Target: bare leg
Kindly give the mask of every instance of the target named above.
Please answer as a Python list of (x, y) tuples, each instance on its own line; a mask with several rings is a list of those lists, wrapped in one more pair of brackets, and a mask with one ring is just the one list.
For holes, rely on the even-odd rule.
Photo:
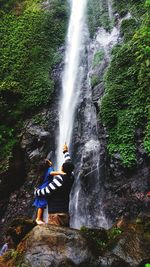
[(43, 209), (42, 208), (38, 208), (37, 213), (37, 220), (43, 220)]
[(38, 208), (37, 213), (36, 223), (40, 225), (40, 224), (44, 224), (43, 219), (43, 208)]

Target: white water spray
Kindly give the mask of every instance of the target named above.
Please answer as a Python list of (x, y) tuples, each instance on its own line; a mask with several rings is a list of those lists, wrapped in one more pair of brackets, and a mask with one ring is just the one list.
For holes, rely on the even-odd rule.
[(58, 142), (57, 161), (57, 166), (60, 167), (63, 161), (62, 150), (63, 144), (66, 142), (69, 147), (71, 141), (75, 110), (79, 95), (79, 84), (80, 76), (79, 69), (81, 54), (81, 47), (83, 42), (84, 36), (83, 31), (84, 33), (84, 27), (86, 8), (87, 0), (71, 0), (71, 13), (69, 23), (67, 38), (66, 44), (65, 65), (63, 73), (62, 82), (62, 94), (60, 103), (59, 128), (59, 138)]

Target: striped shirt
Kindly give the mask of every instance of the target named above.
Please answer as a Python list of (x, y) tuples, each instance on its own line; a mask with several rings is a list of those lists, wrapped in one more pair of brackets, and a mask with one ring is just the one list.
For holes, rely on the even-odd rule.
[(38, 189), (35, 191), (35, 195), (38, 196), (45, 196), (45, 195), (53, 193), (54, 191), (61, 187), (62, 187), (63, 183), (63, 179), (62, 176), (58, 175), (56, 177), (55, 175), (51, 183), (49, 183), (49, 185), (44, 188), (40, 189)]
[[(54, 192), (58, 189), (61, 188), (64, 182), (65, 178), (66, 175), (56, 175), (58, 176), (54, 176), (52, 182), (49, 183), (48, 186), (47, 186), (44, 188), (35, 190), (35, 196), (44, 196), (48, 194), (50, 194)], [(65, 152), (64, 155), (64, 160), (65, 160), (64, 162), (70, 161), (71, 159), (69, 153), (70, 152)]]
[(66, 163), (68, 161), (71, 160), (69, 152), (65, 152), (64, 155), (64, 159)]

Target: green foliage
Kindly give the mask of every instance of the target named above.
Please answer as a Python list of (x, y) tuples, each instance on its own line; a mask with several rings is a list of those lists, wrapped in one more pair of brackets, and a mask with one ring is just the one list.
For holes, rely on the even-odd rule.
[(53, 62), (54, 65), (56, 65), (60, 63), (63, 59), (63, 54), (57, 51), (54, 55)]
[(150, 0), (146, 0), (145, 6), (148, 7), (150, 7)]
[[(108, 129), (109, 134), (108, 145), (108, 150), (111, 156), (118, 152), (120, 154), (120, 158), (124, 166), (129, 167), (133, 166), (136, 162), (136, 148), (135, 137), (136, 131), (139, 127), (143, 130), (144, 140), (143, 145), (145, 146), (145, 150), (150, 154), (150, 117), (149, 106), (150, 100), (149, 79), (150, 75), (149, 66), (150, 51), (149, 42), (150, 35), (149, 26), (150, 23), (148, 14), (149, 10), (148, 9), (143, 18), (140, 28), (135, 31), (135, 27), (134, 26), (132, 39), (125, 38), (126, 42), (123, 44), (116, 47), (113, 51), (112, 60), (105, 77), (105, 94), (102, 100), (101, 107), (101, 115), (104, 123)], [(129, 34), (131, 36), (131, 30)]]
[(106, 232), (103, 228), (103, 230), (97, 229), (93, 229), (87, 228), (83, 226), (82, 226), (80, 230), (82, 234), (87, 240), (89, 242), (89, 246), (90, 246), (94, 253), (98, 255), (99, 254), (107, 247), (108, 239), (108, 237)]
[[(23, 97), (21, 103), (25, 109), (31, 108), (35, 106), (39, 106), (48, 102), (53, 91), (53, 83), (50, 79), (49, 75), (53, 62), (54, 50), (63, 40), (63, 38), (59, 23), (62, 23), (61, 19), (58, 19), (57, 11), (53, 12), (43, 12), (43, 10), (31, 11), (27, 9), (24, 12), (22, 16), (17, 17), (14, 15), (6, 15), (2, 22), (2, 33), (1, 37), (3, 48), (2, 46), (1, 67), (1, 77), (3, 78), (3, 82), (8, 87), (10, 83), (17, 84), (17, 90), (19, 90)], [(57, 31), (57, 39), (55, 36), (55, 31)]]
[(23, 6), (24, 2), (24, 0), (17, 0), (19, 1), (13, 0), (6, 0), (8, 1), (4, 0), (1, 0), (0, 5), (0, 12), (5, 12), (3, 13), (7, 12), (7, 13), (13, 10), (14, 11), (15, 9), (21, 7), (19, 6)]
[(92, 74), (91, 81), (91, 87), (93, 88), (97, 85), (98, 85), (100, 81), (100, 77), (99, 76), (94, 74), (93, 76)]
[(101, 1), (97, 0), (89, 0), (88, 3), (88, 9), (87, 14), (89, 30), (92, 37), (95, 32), (96, 32), (97, 28), (103, 26), (106, 30), (110, 30), (112, 25), (112, 23), (109, 18), (108, 11), (108, 6), (106, 1), (104, 0)]
[(136, 161), (136, 159), (135, 154), (136, 150), (134, 142), (135, 127), (136, 121), (135, 122), (135, 117), (132, 113), (132, 110), (126, 110), (122, 110), (117, 112), (117, 123), (116, 127), (113, 127), (110, 131), (109, 139), (114, 141), (112, 142), (114, 143), (109, 143), (108, 146), (109, 153), (113, 155), (114, 154), (118, 152), (119, 152), (124, 165), (129, 167), (133, 165)]
[(109, 240), (113, 240), (120, 236), (122, 234), (123, 230), (117, 227), (114, 227), (109, 230), (108, 231), (108, 236)]
[(114, 11), (120, 14), (120, 16), (124, 16), (127, 12), (128, 10), (127, 5), (127, 1), (125, 0), (120, 1), (116, 0), (113, 0), (113, 7)]
[(43, 127), (47, 119), (46, 118), (41, 116), (41, 114), (36, 114), (36, 115), (32, 117), (32, 122), (39, 125), (43, 125)]
[(11, 128), (4, 125), (0, 126), (0, 141), (1, 151), (1, 155), (9, 155), (11, 150), (12, 150), (13, 146), (17, 143), (17, 139), (15, 138), (14, 129), (13, 127)]
[(93, 229), (87, 228), (83, 226), (80, 230), (82, 235), (85, 237), (88, 242), (90, 247), (94, 254), (98, 256), (99, 255), (105, 251), (107, 250), (107, 249), (112, 243), (114, 241), (123, 233), (123, 230), (117, 227), (112, 227), (112, 228), (108, 230), (102, 229)]
[(95, 67), (101, 63), (101, 62), (104, 58), (105, 53), (103, 49), (99, 50), (94, 56), (93, 63), (93, 67)]
[(129, 18), (131, 19), (124, 19), (121, 24), (121, 31), (120, 29), (121, 34), (124, 38), (124, 40), (125, 42), (130, 40), (137, 29), (138, 23), (137, 25), (137, 21), (133, 18)]
[[(2, 15), (0, 22), (0, 37), (1, 41), (0, 46), (0, 74), (1, 78), (0, 87), (0, 110), (2, 115), (0, 121), (4, 129), (8, 129), (8, 133), (6, 135), (6, 130), (2, 131), (0, 141), (4, 152), (8, 151), (8, 146), (10, 149), (13, 143), (12, 141), (16, 139), (16, 132), (20, 125), (17, 123), (27, 116), (31, 114), (36, 110), (49, 103), (54, 89), (54, 82), (51, 77), (52, 69), (54, 65), (58, 63), (57, 49), (64, 41), (67, 23), (67, 13), (68, 11), (64, 1), (58, 0), (51, 2), (50, 10), (42, 10), (41, 0), (30, 0), (26, 1), (16, 0), (11, 0), (7, 1), (2, 1), (0, 10)], [(9, 131), (12, 127), (14, 133), (10, 136)], [(4, 157), (6, 153), (1, 153), (0, 157)]]
[(120, 13), (118, 14), (122, 17), (126, 15), (128, 11), (134, 16), (135, 16), (137, 20), (140, 20), (141, 19), (141, 15), (143, 15), (145, 11), (145, 9), (143, 3), (145, 1), (141, 0), (124, 0), (120, 1), (116, 0), (113, 0), (113, 8), (116, 13)]
[(146, 128), (144, 141), (144, 145), (145, 149), (149, 156), (150, 156), (150, 122), (149, 122)]

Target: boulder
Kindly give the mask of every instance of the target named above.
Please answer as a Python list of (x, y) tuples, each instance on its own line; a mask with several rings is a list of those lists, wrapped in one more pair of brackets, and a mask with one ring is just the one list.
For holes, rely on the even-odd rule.
[(150, 252), (150, 228), (149, 230), (150, 222), (150, 217), (145, 217), (141, 218), (138, 218), (136, 222), (127, 222), (127, 220), (123, 220), (119, 221), (120, 226), (121, 228), (117, 228), (116, 225), (112, 232), (117, 233), (117, 229), (119, 229), (121, 232), (114, 241), (111, 241), (109, 247), (109, 251), (130, 266), (133, 267), (141, 266), (140, 264), (149, 258)]
[(42, 226), (36, 226), (28, 235), (19, 245), (17, 249), (18, 253), (23, 250), (23, 263), (33, 267), (39, 267), (43, 266), (48, 267), (53, 266), (58, 267), (67, 267), (84, 266), (88, 267), (93, 265), (90, 265), (93, 257), (89, 248), (88, 247), (86, 239), (82, 236), (78, 230), (47, 225)]
[(145, 267), (145, 264), (150, 264), (150, 217), (144, 216), (140, 217), (134, 222), (121, 219), (110, 229), (106, 230), (102, 228), (98, 229), (82, 228), (82, 230), (71, 229), (66, 227), (61, 227), (49, 225), (35, 226), (34, 221), (16, 221), (12, 226), (11, 237), (15, 239), (16, 245), (21, 240), (17, 247), (17, 249), (10, 252), (5, 253), (3, 257), (0, 258), (0, 267), (14, 267), (18, 266), (37, 267), (110, 267)]

